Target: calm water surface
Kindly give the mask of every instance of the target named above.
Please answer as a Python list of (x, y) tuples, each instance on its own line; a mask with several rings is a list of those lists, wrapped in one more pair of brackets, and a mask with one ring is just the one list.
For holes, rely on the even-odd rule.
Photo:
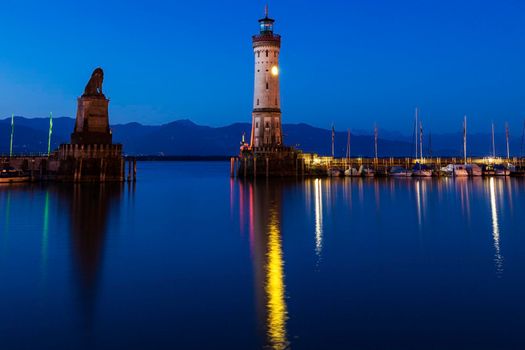
[(300, 182), (259, 180), (245, 183), (228, 178), (228, 163), (139, 163), (139, 180), (134, 186), (38, 185), (0, 186), (0, 349), (468, 349), (525, 349), (525, 181), (517, 179), (395, 179), (387, 180), (313, 179)]

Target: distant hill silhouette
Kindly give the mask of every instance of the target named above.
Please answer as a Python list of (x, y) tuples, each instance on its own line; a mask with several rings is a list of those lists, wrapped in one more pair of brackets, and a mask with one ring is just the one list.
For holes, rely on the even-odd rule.
[[(179, 120), (169, 123), (155, 126), (132, 123), (112, 125), (112, 129), (114, 142), (122, 143), (126, 154), (133, 155), (200, 156), (224, 156), (237, 155), (242, 134), (246, 131), (246, 139), (249, 140), (251, 125), (247, 123), (237, 123), (222, 127), (211, 127), (198, 125), (189, 120)], [(31, 118), (15, 117), (14, 153), (46, 153), (49, 122), (48, 118)], [(287, 145), (296, 146), (305, 152), (327, 155), (331, 153), (331, 131), (301, 123), (299, 124), (283, 124), (284, 139)], [(380, 130), (378, 145), (379, 157), (394, 156), (413, 156), (415, 147), (412, 136), (405, 136), (399, 133)], [(432, 152), (434, 156), (462, 156), (462, 133), (432, 134)], [(53, 118), (52, 150), (57, 148), (59, 144), (68, 142), (74, 127), (74, 119), (66, 117)], [(352, 134), (351, 143), (351, 156), (372, 157), (374, 152), (373, 135), (360, 133)], [(489, 133), (468, 135), (468, 154), (475, 156), (489, 155), (491, 151), (491, 137)], [(9, 150), (10, 118), (0, 120), (0, 153), (6, 154)], [(336, 132), (335, 144), (336, 156), (344, 156), (346, 152), (347, 135), (346, 131)], [(511, 154), (519, 157), (521, 150), (521, 135), (511, 138)], [(506, 151), (504, 134), (496, 134), (496, 149), (498, 155), (504, 155)], [(428, 156), (428, 136), (425, 134), (424, 153)]]

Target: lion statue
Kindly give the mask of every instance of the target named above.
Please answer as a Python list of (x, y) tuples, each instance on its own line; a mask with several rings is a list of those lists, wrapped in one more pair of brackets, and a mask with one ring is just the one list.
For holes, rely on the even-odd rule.
[(94, 70), (89, 81), (85, 87), (84, 96), (103, 96), (102, 86), (103, 82), (104, 74), (103, 69), (99, 67)]

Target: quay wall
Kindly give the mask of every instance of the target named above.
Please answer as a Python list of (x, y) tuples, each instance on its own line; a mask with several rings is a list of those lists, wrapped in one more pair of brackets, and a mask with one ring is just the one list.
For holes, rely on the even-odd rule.
[(70, 144), (63, 144), (55, 151), (48, 156), (24, 156), (0, 157), (0, 166), (4, 167), (9, 166), (29, 174), (33, 181), (81, 182), (113, 182), (132, 181), (136, 181), (136, 158), (125, 159), (122, 154), (122, 145), (118, 144), (103, 144), (99, 145), (95, 144), (86, 145)]

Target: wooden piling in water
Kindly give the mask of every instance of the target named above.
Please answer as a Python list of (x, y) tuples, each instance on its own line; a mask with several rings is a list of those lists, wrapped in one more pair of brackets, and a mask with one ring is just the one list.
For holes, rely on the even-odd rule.
[(125, 161), (123, 157), (121, 158), (120, 171), (120, 175), (121, 173), (120, 180), (121, 182), (125, 181)]
[(137, 162), (136, 158), (133, 158), (133, 182), (136, 182), (137, 178)]
[(102, 157), (100, 160), (100, 166), (99, 181), (102, 182), (104, 181), (104, 173), (103, 175), (104, 169), (104, 160)]
[(82, 177), (82, 173), (83, 159), (81, 158), (80, 160), (78, 174), (77, 182), (80, 182)]

